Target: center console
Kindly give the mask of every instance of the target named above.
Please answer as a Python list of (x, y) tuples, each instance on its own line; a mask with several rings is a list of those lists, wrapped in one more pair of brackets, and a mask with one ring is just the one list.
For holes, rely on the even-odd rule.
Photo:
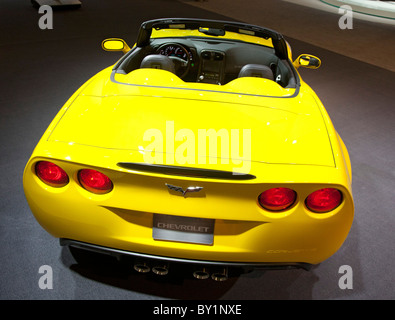
[(223, 52), (219, 51), (207, 50), (203, 50), (201, 53), (201, 62), (197, 80), (197, 82), (215, 84), (222, 85), (224, 78), (225, 56)]

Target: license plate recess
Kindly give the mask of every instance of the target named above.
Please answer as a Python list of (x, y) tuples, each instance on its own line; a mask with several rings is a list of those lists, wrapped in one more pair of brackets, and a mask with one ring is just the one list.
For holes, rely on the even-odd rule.
[(181, 242), (209, 245), (213, 245), (215, 219), (196, 218), (159, 214), (153, 214), (153, 229), (152, 233), (153, 239), (158, 240)]

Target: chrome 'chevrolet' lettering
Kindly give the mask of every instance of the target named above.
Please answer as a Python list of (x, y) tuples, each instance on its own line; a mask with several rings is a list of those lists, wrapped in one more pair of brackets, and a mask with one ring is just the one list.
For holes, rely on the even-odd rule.
[(157, 224), (157, 227), (163, 229), (168, 229), (172, 230), (185, 231), (194, 232), (207, 233), (209, 229), (209, 227), (200, 226), (188, 225), (179, 224), (169, 223), (165, 223), (161, 222)]
[(166, 183), (165, 185), (171, 190), (182, 193), (183, 196), (185, 197), (187, 193), (194, 192), (198, 192), (204, 188), (202, 187), (197, 186), (191, 187), (189, 187), (184, 190), (182, 187), (176, 186), (169, 184)]

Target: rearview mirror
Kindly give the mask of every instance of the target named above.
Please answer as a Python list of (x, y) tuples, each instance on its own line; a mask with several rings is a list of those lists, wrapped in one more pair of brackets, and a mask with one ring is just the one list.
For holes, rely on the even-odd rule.
[(104, 51), (121, 51), (124, 53), (128, 52), (131, 49), (123, 39), (115, 38), (109, 38), (111, 39), (107, 39), (103, 40), (101, 45)]
[(312, 69), (316, 69), (320, 67), (321, 65), (321, 61), (318, 57), (308, 54), (301, 54), (293, 63), (293, 64), (296, 68), (303, 67)]

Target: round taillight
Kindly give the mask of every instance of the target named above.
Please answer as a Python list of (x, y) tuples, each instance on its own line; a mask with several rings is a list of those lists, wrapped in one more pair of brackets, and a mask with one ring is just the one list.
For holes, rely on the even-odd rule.
[(45, 183), (51, 186), (56, 187), (62, 187), (68, 184), (69, 178), (66, 172), (61, 168), (55, 164), (51, 162), (45, 161), (41, 161), (36, 163), (35, 170), (38, 177)]
[(104, 174), (98, 171), (90, 169), (84, 169), (79, 171), (78, 176), (79, 181), (82, 186), (87, 190), (94, 193), (102, 194), (107, 193), (111, 191), (113, 187), (112, 181)]
[(342, 194), (339, 190), (332, 188), (324, 188), (311, 193), (306, 199), (306, 205), (309, 210), (319, 213), (323, 213), (331, 211), (340, 205), (342, 201)]
[(296, 193), (294, 190), (287, 188), (273, 188), (265, 191), (259, 195), (258, 200), (261, 206), (266, 209), (272, 211), (281, 211), (286, 209), (292, 206), (296, 199)]

